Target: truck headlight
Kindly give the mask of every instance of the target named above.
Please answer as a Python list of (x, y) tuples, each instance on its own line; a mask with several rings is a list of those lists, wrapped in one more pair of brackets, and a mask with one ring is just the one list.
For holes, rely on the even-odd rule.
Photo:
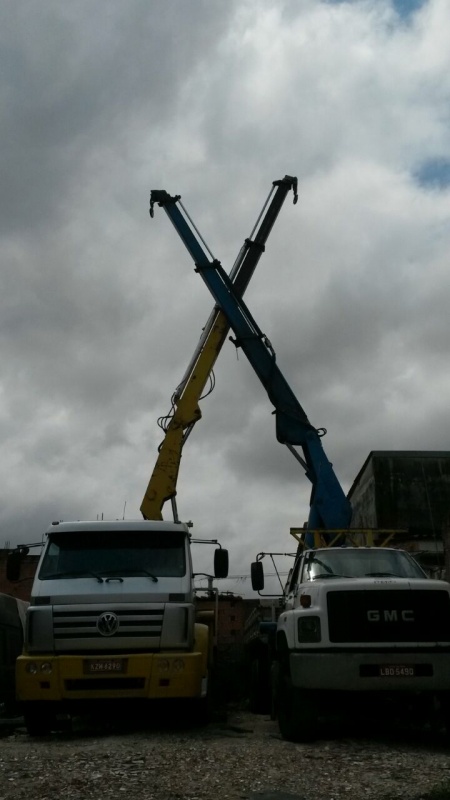
[(53, 667), (52, 663), (49, 661), (37, 662), (31, 661), (26, 664), (25, 669), (28, 674), (33, 674), (42, 673), (47, 675), (52, 673)]
[(298, 641), (304, 643), (315, 643), (321, 641), (321, 632), (320, 617), (316, 616), (303, 616), (298, 619)]

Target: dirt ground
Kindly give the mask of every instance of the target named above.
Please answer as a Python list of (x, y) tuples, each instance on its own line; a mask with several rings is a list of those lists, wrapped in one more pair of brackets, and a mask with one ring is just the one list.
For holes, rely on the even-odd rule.
[(91, 796), (108, 800), (129, 796), (136, 800), (335, 800), (342, 798), (388, 800), (429, 798), (431, 792), (450, 784), (450, 747), (446, 735), (436, 732), (392, 731), (388, 725), (374, 733), (370, 726), (344, 731), (342, 726), (330, 736), (307, 744), (295, 744), (281, 740), (277, 724), (267, 716), (250, 714), (245, 708), (233, 707), (225, 718), (202, 727), (190, 725), (188, 719), (116, 721), (75, 720), (73, 730), (36, 739), (29, 737), (20, 719), (0, 725), (0, 800), (85, 800)]

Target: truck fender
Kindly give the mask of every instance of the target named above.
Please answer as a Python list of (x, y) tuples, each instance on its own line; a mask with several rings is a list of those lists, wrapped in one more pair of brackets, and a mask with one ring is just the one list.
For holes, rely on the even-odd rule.
[(207, 624), (195, 623), (194, 630), (194, 650), (201, 653), (202, 657), (202, 672), (206, 675), (212, 660), (212, 638), (209, 633), (209, 628)]
[(276, 644), (276, 650), (277, 660), (279, 667), (279, 671), (288, 677), (290, 675), (289, 656), (289, 650), (288, 645), (287, 638), (284, 632), (278, 631), (277, 635)]

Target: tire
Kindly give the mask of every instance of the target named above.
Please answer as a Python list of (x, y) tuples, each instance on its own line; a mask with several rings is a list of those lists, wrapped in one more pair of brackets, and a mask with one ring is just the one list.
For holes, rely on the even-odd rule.
[(189, 709), (189, 715), (194, 725), (198, 727), (202, 727), (208, 724), (212, 720), (215, 704), (214, 693), (215, 683), (212, 673), (209, 671), (206, 695), (202, 697), (193, 698), (187, 701), (187, 705)]
[(440, 718), (446, 729), (447, 737), (450, 737), (450, 693), (446, 692), (442, 692), (439, 697), (440, 713)]
[(270, 689), (269, 682), (265, 676), (263, 667), (258, 657), (255, 657), (252, 661), (250, 667), (249, 707), (250, 711), (255, 714), (264, 714), (269, 712), (270, 704)]
[(52, 730), (52, 717), (48, 712), (35, 710), (24, 711), (24, 719), (26, 728), (29, 735), (33, 737), (39, 737), (49, 735)]
[(291, 678), (280, 673), (276, 698), (277, 715), (280, 732), (284, 739), (294, 742), (308, 742), (317, 737), (317, 713), (314, 707), (314, 700), (307, 691), (292, 686)]
[(271, 720), (276, 720), (278, 715), (278, 696), (280, 676), (280, 665), (278, 661), (273, 661), (270, 668), (270, 698), (271, 702), (270, 707), (270, 716)]
[(210, 722), (211, 718), (211, 705), (210, 696), (205, 696), (207, 697), (200, 698), (193, 701), (193, 706), (192, 710), (193, 714), (193, 721), (194, 725), (201, 727), (205, 726)]

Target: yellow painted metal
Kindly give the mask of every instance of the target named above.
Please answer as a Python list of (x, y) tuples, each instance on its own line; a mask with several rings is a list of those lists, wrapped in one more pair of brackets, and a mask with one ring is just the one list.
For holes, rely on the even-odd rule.
[(381, 547), (385, 547), (391, 544), (396, 535), (403, 534), (407, 534), (408, 530), (392, 529), (351, 529), (313, 530), (292, 527), (289, 531), (301, 547), (306, 547), (305, 542), (306, 535), (314, 535), (314, 548), (339, 546), (344, 538), (346, 545), (356, 547), (360, 546)]
[[(143, 518), (151, 520), (161, 520), (163, 504), (169, 499), (175, 498), (177, 482), (183, 444), (192, 427), (201, 417), (199, 403), (204, 389), (230, 328), (225, 314), (216, 306), (204, 327), (201, 339), (182, 382), (173, 399), (174, 412), (165, 430), (166, 435), (160, 447), (159, 454), (140, 508)], [(249, 238), (245, 240), (229, 276), (238, 295), (243, 296), (249, 281), (264, 249), (268, 237), (288, 192), (292, 189), (294, 193), (294, 205), (297, 201), (297, 178), (287, 175), (282, 179), (273, 182), (271, 190)], [(186, 213), (179, 220), (174, 208), (181, 196), (171, 197), (165, 191), (152, 191), (150, 213), (152, 217), (154, 203), (164, 207), (191, 254), (191, 248), (187, 241), (184, 226), (191, 227), (193, 239), (195, 227)], [(174, 518), (176, 510), (174, 501)]]
[[(207, 675), (207, 629), (206, 636), (199, 635), (198, 643), (202, 648), (190, 653), (178, 652), (151, 654), (121, 654), (120, 658), (126, 659), (126, 672), (122, 674), (85, 674), (84, 667), (87, 657), (79, 655), (55, 656), (34, 658), (24, 655), (19, 657), (16, 664), (16, 688), (18, 700), (22, 702), (40, 701), (89, 700), (105, 698), (134, 698), (151, 699), (174, 698), (200, 698), (202, 689), (202, 681)], [(52, 674), (35, 673), (31, 675), (25, 668), (32, 662), (39, 667), (44, 662), (52, 664)], [(136, 686), (130, 686), (130, 679), (136, 681)]]
[(201, 417), (199, 401), (229, 330), (228, 322), (222, 311), (216, 309), (208, 334), (179, 395), (174, 398), (175, 410), (167, 429), (147, 488), (140, 509), (144, 519), (155, 520), (162, 520), (162, 509), (165, 502), (176, 495), (176, 487), (181, 458), (184, 432), (190, 426), (194, 425)]
[(213, 633), (209, 627), (211, 626), (200, 623), (195, 623), (194, 630), (194, 649), (202, 654), (202, 667), (201, 667), (203, 675), (207, 675), (209, 666), (211, 662), (212, 652)]

